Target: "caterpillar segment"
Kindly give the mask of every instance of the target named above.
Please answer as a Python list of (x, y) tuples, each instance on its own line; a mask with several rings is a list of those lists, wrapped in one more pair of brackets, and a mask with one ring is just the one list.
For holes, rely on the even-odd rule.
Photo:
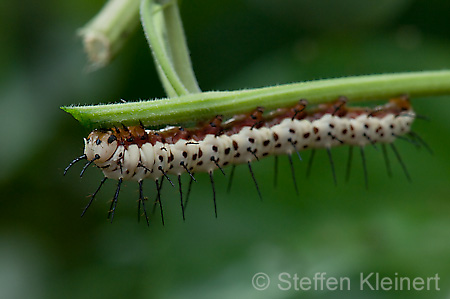
[(71, 162), (65, 171), (78, 161), (84, 159), (101, 169), (106, 178), (120, 181), (137, 181), (140, 185), (140, 204), (143, 200), (142, 191), (142, 181), (148, 178), (160, 183), (165, 177), (173, 186), (169, 176), (173, 175), (178, 177), (182, 209), (184, 218), (183, 200), (180, 176), (185, 173), (189, 174), (193, 182), (195, 173), (204, 172), (209, 173), (215, 198), (213, 172), (218, 169), (223, 172), (223, 168), (230, 165), (247, 164), (260, 196), (260, 192), (250, 164), (267, 156), (288, 155), (295, 185), (295, 176), (291, 156), (296, 153), (301, 157), (299, 152), (308, 149), (327, 149), (335, 181), (333, 162), (330, 149), (336, 146), (347, 145), (351, 147), (359, 147), (363, 161), (365, 164), (364, 146), (382, 144), (385, 156), (385, 144), (391, 144), (397, 158), (401, 161), (396, 149), (392, 144), (396, 139), (410, 132), (412, 124), (416, 116), (406, 95), (391, 100), (385, 105), (373, 108), (348, 107), (344, 96), (332, 103), (322, 104), (307, 110), (307, 101), (302, 99), (294, 107), (282, 108), (266, 113), (260, 106), (248, 114), (238, 115), (224, 122), (220, 115), (207, 122), (192, 128), (170, 127), (160, 130), (145, 129), (143, 125), (137, 126), (126, 126), (93, 130), (85, 140), (84, 155)]

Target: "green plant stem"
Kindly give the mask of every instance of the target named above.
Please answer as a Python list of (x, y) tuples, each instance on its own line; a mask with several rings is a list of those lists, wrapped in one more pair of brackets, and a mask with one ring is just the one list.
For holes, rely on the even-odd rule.
[(78, 31), (83, 40), (84, 47), (91, 64), (91, 69), (95, 69), (100, 68), (108, 64), (119, 51), (127, 40), (129, 35), (137, 28), (139, 21), (139, 0), (111, 0), (106, 3), (102, 9), (92, 20)]
[(177, 1), (173, 0), (168, 1), (142, 0), (141, 5), (141, 19), (145, 34), (153, 54), (158, 73), (162, 82), (168, 97), (172, 97), (184, 95), (191, 93), (196, 93), (200, 92), (192, 67), (179, 12)]
[(299, 99), (304, 98), (308, 100), (310, 104), (314, 104), (333, 101), (340, 96), (347, 96), (350, 102), (377, 100), (393, 97), (406, 93), (413, 97), (450, 94), (450, 70), (443, 71), (433, 71), (391, 74), (361, 76), (321, 80), (290, 84), (261, 88), (226, 92), (207, 92), (159, 100), (90, 106), (78, 106), (62, 107), (62, 109), (71, 114), (85, 126), (89, 128), (106, 127), (121, 124), (132, 125), (141, 122), (147, 126), (182, 123), (211, 118), (219, 114), (226, 116), (249, 112), (258, 106), (262, 106), (269, 110), (294, 105)]

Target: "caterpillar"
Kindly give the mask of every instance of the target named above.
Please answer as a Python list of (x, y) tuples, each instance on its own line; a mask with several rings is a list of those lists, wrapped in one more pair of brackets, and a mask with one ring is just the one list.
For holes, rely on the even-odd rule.
[[(183, 196), (180, 176), (186, 172), (191, 178), (189, 186), (195, 179), (195, 173), (204, 172), (209, 174), (212, 187), (215, 214), (217, 218), (216, 197), (213, 173), (217, 169), (225, 174), (223, 168), (232, 164), (230, 182), (236, 165), (247, 164), (258, 193), (262, 197), (250, 163), (272, 155), (287, 155), (291, 166), (295, 189), (298, 193), (292, 161), (292, 155), (296, 154), (301, 159), (300, 151), (306, 150), (325, 149), (328, 153), (335, 183), (336, 179), (331, 152), (332, 147), (346, 145), (359, 148), (363, 159), (366, 184), (367, 180), (364, 152), (364, 146), (381, 144), (385, 155), (385, 144), (390, 144), (409, 180), (409, 175), (393, 143), (398, 138), (403, 138), (413, 142), (424, 142), (421, 138), (410, 130), (416, 115), (407, 96), (390, 99), (387, 104), (373, 108), (347, 107), (347, 98), (341, 97), (331, 103), (321, 104), (309, 109), (307, 100), (301, 99), (293, 107), (281, 108), (265, 113), (263, 107), (258, 107), (252, 112), (235, 116), (225, 121), (222, 116), (218, 115), (208, 122), (199, 123), (196, 127), (188, 128), (173, 126), (158, 130), (145, 129), (144, 125), (114, 127), (106, 129), (94, 129), (84, 141), (85, 146), (83, 155), (73, 160), (64, 170), (64, 175), (76, 163), (82, 160), (87, 160), (79, 176), (93, 163), (102, 170), (104, 177), (96, 191), (92, 195), (90, 201), (83, 211), (82, 217), (107, 179), (118, 180), (117, 186), (108, 215), (112, 223), (116, 208), (122, 181), (136, 181), (139, 185), (138, 212), (142, 204), (147, 224), (149, 223), (144, 201), (142, 184), (144, 179), (154, 179), (158, 193), (155, 201), (160, 203), (162, 220), (164, 224), (160, 192), (163, 179), (168, 180), (174, 186), (169, 174), (178, 177), (180, 197), (180, 204), (183, 216), (187, 201), (183, 202)], [(414, 140), (403, 137), (410, 133)]]

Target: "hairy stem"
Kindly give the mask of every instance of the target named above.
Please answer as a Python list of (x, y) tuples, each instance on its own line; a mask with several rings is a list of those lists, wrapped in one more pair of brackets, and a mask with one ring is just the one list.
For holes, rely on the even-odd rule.
[(158, 1), (154, 0), (142, 0), (141, 5), (141, 19), (145, 34), (153, 54), (158, 73), (162, 82), (168, 97), (172, 97), (184, 95), (191, 93), (196, 93), (200, 92), (192, 67), (189, 54), (176, 0), (171, 0), (167, 1), (163, 0)]
[(89, 128), (106, 127), (119, 124), (133, 125), (141, 122), (147, 126), (181, 123), (211, 118), (218, 114), (229, 116), (240, 113), (246, 113), (259, 106), (264, 107), (269, 110), (294, 105), (299, 99), (304, 98), (308, 100), (310, 104), (314, 104), (332, 101), (343, 95), (349, 98), (350, 102), (378, 100), (405, 94), (412, 96), (425, 96), (450, 94), (450, 70), (434, 71), (373, 75), (320, 80), (238, 91), (210, 92), (186, 95), (168, 99), (93, 106), (78, 106), (62, 107), (62, 109), (71, 114), (84, 125)]

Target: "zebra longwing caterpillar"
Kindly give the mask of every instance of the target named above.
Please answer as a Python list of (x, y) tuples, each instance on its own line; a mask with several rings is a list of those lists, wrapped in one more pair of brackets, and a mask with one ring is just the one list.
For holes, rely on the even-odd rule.
[[(293, 107), (282, 108), (266, 113), (262, 107), (257, 107), (251, 113), (239, 115), (225, 121), (219, 114), (211, 120), (190, 128), (170, 126), (160, 130), (149, 130), (142, 125), (136, 126), (125, 126), (93, 130), (85, 140), (84, 155), (73, 160), (65, 170), (64, 175), (72, 165), (81, 160), (87, 160), (80, 175), (93, 163), (101, 169), (105, 177), (91, 198), (82, 215), (84, 214), (106, 179), (118, 180), (117, 188), (108, 214), (112, 223), (117, 203), (122, 181), (137, 181), (140, 187), (138, 210), (143, 205), (145, 217), (148, 225), (148, 217), (145, 209), (142, 185), (143, 180), (148, 178), (155, 181), (158, 194), (154, 199), (160, 203), (160, 192), (162, 180), (166, 179), (174, 186), (170, 176), (178, 177), (180, 204), (183, 214), (186, 203), (183, 199), (180, 176), (186, 172), (195, 182), (195, 173), (204, 172), (209, 174), (212, 186), (215, 212), (217, 217), (213, 172), (218, 169), (223, 173), (226, 166), (242, 164), (247, 164), (260, 197), (260, 190), (253, 174), (251, 163), (272, 155), (288, 155), (292, 167), (292, 155), (296, 154), (301, 158), (300, 151), (306, 150), (324, 149), (328, 151), (335, 181), (331, 148), (344, 145), (360, 148), (364, 160), (364, 146), (382, 144), (385, 153), (385, 144), (390, 144), (408, 177), (407, 171), (393, 143), (396, 139), (408, 134), (420, 144), (426, 145), (420, 137), (411, 131), (411, 126), (416, 116), (406, 95), (390, 100), (387, 104), (373, 108), (347, 107), (345, 97), (341, 97), (332, 103), (322, 104), (310, 109), (306, 100), (301, 100)], [(293, 167), (292, 172), (295, 181)]]

